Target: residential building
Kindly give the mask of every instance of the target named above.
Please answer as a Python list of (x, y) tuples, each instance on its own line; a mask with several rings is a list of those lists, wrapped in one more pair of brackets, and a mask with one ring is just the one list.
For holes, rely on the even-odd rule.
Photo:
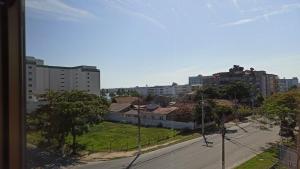
[(267, 95), (269, 96), (275, 93), (279, 92), (279, 77), (277, 75), (271, 74), (267, 74)]
[(279, 89), (281, 92), (285, 92), (289, 90), (290, 88), (294, 86), (298, 86), (299, 82), (298, 78), (296, 77), (291, 78), (293, 79), (284, 79), (286, 78), (282, 79), (279, 79)]
[(270, 96), (272, 94), (277, 92), (278, 90), (278, 77), (277, 75), (267, 74), (266, 71), (256, 71), (252, 68), (249, 69), (251, 70), (244, 70), (244, 68), (234, 64), (233, 68), (229, 69), (229, 72), (224, 72), (216, 73), (211, 76), (207, 76), (203, 81), (204, 86), (205, 85), (223, 85), (236, 81), (241, 81), (252, 85), (255, 89), (257, 91), (264, 97)]
[(192, 91), (192, 87), (189, 85), (179, 85), (175, 83), (171, 84), (173, 85), (160, 86), (146, 87), (138, 87), (134, 88), (136, 92), (137, 91), (141, 96), (153, 95), (151, 96), (166, 96), (175, 97), (183, 95), (188, 93)]
[(53, 66), (45, 65), (43, 60), (28, 56), (26, 59), (26, 83), (27, 101), (37, 101), (37, 95), (42, 94), (50, 90), (55, 91), (65, 91), (78, 90), (85, 91), (92, 94), (100, 95), (100, 70), (93, 66), (77, 66), (73, 67)]
[(202, 85), (203, 83), (203, 76), (201, 75), (197, 75), (199, 76), (190, 76), (189, 79), (189, 85), (193, 86), (196, 85)]

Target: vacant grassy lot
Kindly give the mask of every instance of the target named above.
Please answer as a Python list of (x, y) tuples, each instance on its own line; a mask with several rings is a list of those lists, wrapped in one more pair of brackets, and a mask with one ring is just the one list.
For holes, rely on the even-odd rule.
[[(137, 147), (137, 137), (138, 127), (134, 125), (108, 122), (104, 122), (92, 127), (89, 132), (77, 138), (79, 144), (83, 146), (83, 150), (86, 150), (90, 152), (109, 151), (124, 151), (134, 149)], [(186, 140), (198, 137), (201, 134), (195, 133), (185, 133), (184, 135), (175, 130), (160, 128), (148, 127), (150, 128), (141, 127), (141, 139), (142, 147), (145, 147), (164, 143), (169, 141), (176, 140)], [(37, 144), (41, 138), (38, 133), (29, 133), (27, 136), (28, 142), (33, 144)], [(66, 142), (71, 143), (71, 138), (68, 138)]]
[(248, 161), (236, 168), (237, 169), (268, 169), (272, 166), (279, 160), (277, 160), (277, 156), (278, 150), (277, 152), (276, 148), (273, 147), (269, 149), (262, 153), (257, 155)]

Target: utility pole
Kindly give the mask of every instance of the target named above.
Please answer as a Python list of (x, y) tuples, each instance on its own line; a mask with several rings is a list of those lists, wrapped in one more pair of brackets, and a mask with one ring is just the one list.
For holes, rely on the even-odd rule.
[(141, 153), (141, 129), (140, 124), (141, 126), (140, 111), (140, 99), (138, 96), (138, 155), (142, 154)]
[(203, 120), (205, 120), (204, 105), (204, 99), (203, 94), (202, 92), (201, 98), (201, 102), (202, 116), (201, 117), (202, 121), (202, 125), (201, 126), (203, 138), (206, 145), (207, 147), (208, 145), (208, 143), (205, 136), (205, 121)]
[(222, 127), (221, 131), (222, 137), (222, 169), (225, 169), (225, 127), (224, 120), (225, 116), (224, 118), (224, 114), (223, 112), (222, 119)]
[(205, 131), (204, 127), (205, 129), (205, 125), (204, 122), (205, 124), (204, 120), (205, 116), (204, 111), (204, 104), (203, 93), (201, 97), (202, 97), (202, 99), (201, 104), (202, 102), (201, 106), (202, 110), (202, 128), (201, 126), (202, 130), (202, 134), (203, 136), (206, 134), (204, 133)]
[(299, 128), (297, 136), (297, 169), (300, 169), (300, 114), (298, 114), (296, 120), (297, 118), (297, 123)]

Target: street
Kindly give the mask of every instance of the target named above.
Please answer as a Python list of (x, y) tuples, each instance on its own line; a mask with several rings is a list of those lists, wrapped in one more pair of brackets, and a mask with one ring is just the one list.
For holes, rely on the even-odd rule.
[[(202, 138), (198, 138), (147, 153), (143, 154), (135, 161), (131, 167), (133, 169), (210, 169), (217, 169), (221, 168), (221, 134), (213, 134), (207, 136), (207, 140), (213, 143), (208, 147), (206, 146)], [(262, 151), (263, 150), (279, 139), (278, 132), (280, 131), (278, 126), (266, 129), (260, 129), (259, 124), (252, 122), (243, 123), (238, 126), (232, 125), (227, 127), (228, 131), (226, 134), (227, 139), (225, 139), (225, 162), (226, 168), (232, 168), (246, 161)], [(109, 161), (90, 163), (85, 165), (73, 167), (79, 169), (125, 169), (135, 157), (131, 157), (129, 158), (118, 159)]]

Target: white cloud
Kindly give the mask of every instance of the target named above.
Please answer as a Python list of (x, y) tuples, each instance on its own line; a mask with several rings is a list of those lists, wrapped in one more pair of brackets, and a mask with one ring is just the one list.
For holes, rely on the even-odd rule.
[[(132, 4), (126, 3), (127, 1), (112, 0), (108, 0), (106, 1), (109, 6), (118, 10), (128, 15), (136, 17), (148, 22), (161, 29), (165, 31), (167, 31), (167, 27), (163, 24), (157, 19), (148, 15), (147, 15), (143, 12), (141, 12), (137, 10), (133, 9), (134, 8)], [(146, 8), (148, 6), (149, 8), (150, 4), (146, 4)]]
[(237, 9), (240, 10), (240, 6), (239, 5), (238, 0), (232, 0), (232, 2)]
[(85, 10), (73, 7), (69, 5), (68, 5), (61, 0), (26, 0), (25, 2), (26, 8), (33, 11), (41, 13), (45, 15), (49, 15), (54, 17), (57, 19), (62, 20), (77, 21), (81, 19), (94, 18), (96, 17), (91, 13)]
[(277, 15), (292, 11), (292, 10), (299, 9), (300, 7), (300, 3), (296, 3), (294, 4), (290, 4), (284, 5), (279, 8), (269, 12), (265, 12), (264, 14), (253, 16), (255, 17), (246, 18), (231, 22), (230, 22), (220, 25), (222, 27), (227, 27), (240, 25), (257, 21), (263, 19), (265, 19), (267, 22), (271, 16)]

